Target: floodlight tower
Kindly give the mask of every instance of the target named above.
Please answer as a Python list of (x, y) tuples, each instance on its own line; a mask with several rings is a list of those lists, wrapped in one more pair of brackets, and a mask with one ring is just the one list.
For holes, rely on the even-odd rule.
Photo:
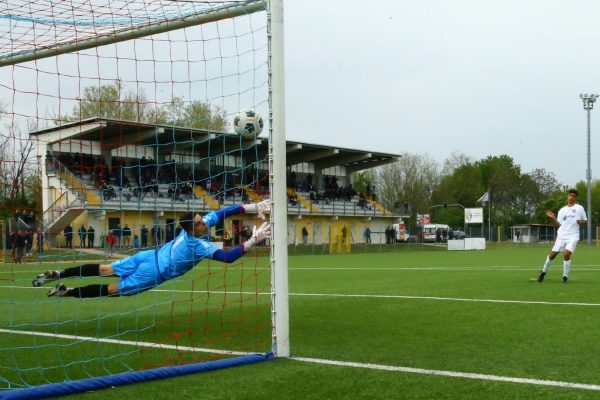
[(580, 98), (582, 99), (584, 109), (587, 113), (587, 168), (586, 172), (587, 182), (587, 216), (588, 220), (587, 225), (587, 244), (591, 246), (592, 218), (591, 196), (592, 188), (591, 157), (591, 139), (590, 116), (590, 112), (593, 108), (594, 103), (599, 95), (595, 94), (580, 94)]

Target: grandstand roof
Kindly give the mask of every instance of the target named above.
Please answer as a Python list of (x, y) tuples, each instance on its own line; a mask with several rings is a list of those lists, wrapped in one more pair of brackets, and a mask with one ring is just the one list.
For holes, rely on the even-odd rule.
[[(115, 148), (125, 145), (143, 145), (147, 146), (158, 145), (165, 146), (176, 143), (179, 150), (193, 147), (201, 152), (203, 147), (221, 148), (224, 152), (232, 152), (236, 149), (249, 148), (256, 144), (257, 159), (263, 159), (268, 153), (267, 137), (259, 137), (255, 140), (244, 140), (237, 134), (189, 128), (169, 126), (99, 118), (91, 118), (29, 133), (50, 144), (68, 139), (75, 140), (100, 141), (103, 148)], [(305, 162), (313, 163), (316, 169), (322, 169), (337, 166), (344, 166), (347, 173), (368, 169), (397, 161), (401, 155), (314, 144), (292, 141), (287, 140), (287, 165), (293, 165)]]

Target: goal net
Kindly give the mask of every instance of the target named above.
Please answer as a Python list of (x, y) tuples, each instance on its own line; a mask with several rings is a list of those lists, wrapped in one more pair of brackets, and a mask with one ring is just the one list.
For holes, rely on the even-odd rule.
[[(187, 273), (136, 296), (82, 299), (46, 297), (53, 284), (32, 288), (32, 279), (41, 272), (89, 263), (105, 264), (165, 245), (178, 235), (180, 217), (190, 212), (205, 214), (226, 207), (271, 198), (273, 215), (278, 215), (273, 179), (278, 163), (273, 156), (273, 86), (272, 47), (272, 24), (267, 1), (202, 1), (16, 0), (0, 4), (0, 222), (3, 253), (0, 278), (0, 395), (61, 382), (87, 382), (95, 378), (195, 365), (249, 357), (248, 362), (269, 358), (277, 343), (277, 320), (287, 322), (287, 310), (277, 309), (274, 248), (280, 227), (274, 225), (272, 237), (232, 264), (204, 260)], [(232, 248), (247, 240), (258, 221), (256, 213), (231, 216), (211, 229), (209, 240), (217, 247)], [(97, 283), (116, 282), (116, 278), (97, 277), (62, 280), (68, 287)], [(287, 272), (281, 272), (278, 280), (285, 281)], [(286, 325), (279, 332), (287, 335)]]

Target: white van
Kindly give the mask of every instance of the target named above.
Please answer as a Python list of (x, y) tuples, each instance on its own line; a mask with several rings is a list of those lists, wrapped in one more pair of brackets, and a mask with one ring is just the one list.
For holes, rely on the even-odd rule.
[(396, 233), (396, 241), (399, 242), (408, 242), (409, 236), (409, 234), (407, 230), (403, 221), (402, 220), (398, 223), (393, 224), (393, 227)]
[[(423, 227), (422, 236), (423, 242), (436, 242), (436, 237), (438, 229), (440, 229), (443, 231), (449, 232), (450, 228), (447, 224), (425, 224)], [(448, 237), (446, 233), (446, 238)]]

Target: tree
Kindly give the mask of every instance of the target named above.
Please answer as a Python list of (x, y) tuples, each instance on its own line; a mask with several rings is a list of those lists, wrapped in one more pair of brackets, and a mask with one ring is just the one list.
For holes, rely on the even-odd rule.
[[(566, 204), (567, 192), (568, 188), (564, 187), (545, 196), (543, 200), (539, 203), (532, 217), (529, 221), (531, 223), (554, 224), (546, 215), (546, 210), (551, 210), (555, 213)], [(579, 191), (579, 198), (583, 194)]]
[(227, 130), (228, 124), (226, 117), (226, 112), (217, 106), (195, 100), (187, 102), (181, 97), (175, 97), (167, 104), (158, 104), (149, 100), (142, 87), (135, 92), (127, 90), (121, 80), (114, 83), (98, 86), (84, 87), (83, 96), (70, 114), (65, 115), (54, 118), (57, 124), (81, 120), (93, 117), (157, 124), (161, 124), (218, 131)]
[(444, 175), (448, 175), (454, 173), (454, 171), (460, 168), (466, 166), (471, 165), (475, 162), (471, 157), (463, 153), (456, 152), (452, 152), (446, 160), (444, 161), (442, 169)]
[(555, 174), (546, 170), (543, 168), (539, 168), (533, 170), (529, 175), (536, 184), (539, 190), (540, 196), (547, 196), (561, 189), (561, 185), (556, 178)]
[(171, 106), (173, 110), (172, 118), (167, 121), (168, 124), (200, 129), (206, 129), (216, 131), (224, 131), (229, 126), (226, 117), (226, 113), (220, 107), (198, 101), (193, 101), (187, 104), (180, 97), (174, 98)]
[(73, 121), (96, 117), (102, 118), (124, 120), (140, 122), (149, 122), (149, 104), (144, 93), (143, 89), (139, 89), (138, 93), (129, 92), (125, 91), (122, 81), (117, 81), (113, 84), (109, 84), (98, 86), (89, 86), (84, 88), (83, 93), (83, 97), (79, 99), (79, 103), (74, 107), (71, 115), (66, 115), (59, 119), (66, 121)]
[(364, 170), (366, 171), (361, 171), (354, 174), (353, 181), (353, 187), (356, 192), (361, 193), (366, 193), (367, 187), (371, 186), (375, 179), (373, 170)]
[(528, 223), (535, 212), (540, 202), (543, 198), (538, 185), (530, 174), (524, 174), (520, 176), (518, 185), (516, 188), (512, 206), (512, 212), (510, 224), (517, 224)]
[(481, 170), (482, 178), (482, 184), (489, 189), (492, 207), (492, 219), (495, 223), (506, 226), (510, 226), (515, 212), (514, 208), (517, 196), (519, 196), (519, 188), (521, 180), (521, 175), (520, 166), (516, 165), (513, 159), (507, 155), (501, 155), (499, 156), (489, 156), (485, 159), (481, 160), (476, 163)]
[(440, 168), (438, 163), (427, 155), (404, 153), (397, 162), (376, 168), (374, 172), (374, 179), (373, 183), (378, 189), (380, 201), (389, 209), (394, 209), (395, 204), (402, 204), (407, 203), (411, 204), (413, 211), (427, 211), (431, 204), (431, 197), (440, 180)]
[[(475, 207), (479, 206), (476, 201), (486, 189), (482, 182), (482, 176), (481, 169), (475, 164), (466, 163), (455, 168), (451, 174), (444, 176), (433, 195), (433, 203), (438, 204), (459, 204), (465, 207)], [(443, 222), (452, 225), (457, 225), (461, 226), (464, 222), (464, 214), (462, 208), (458, 208), (440, 209), (442, 208), (435, 209), (433, 215), (433, 220)]]
[[(592, 226), (596, 225), (600, 219), (600, 180), (592, 180), (592, 215), (588, 215), (588, 219), (591, 219), (592, 223)], [(587, 214), (588, 209), (587, 202), (587, 183), (583, 181), (579, 181), (574, 188), (578, 191), (578, 203), (582, 205), (585, 209)], [(562, 192), (562, 206), (564, 206), (566, 199), (568, 189), (566, 186)]]
[[(31, 190), (32, 179), (36, 178), (37, 171), (35, 159), (35, 143), (32, 139), (22, 132), (16, 124), (11, 121), (5, 125), (6, 130), (8, 134), (5, 136), (0, 135), (0, 180), (0, 203), (4, 205), (1, 211), (4, 217), (9, 216), (10, 211), (21, 208), (25, 208), (36, 209), (38, 197)], [(34, 126), (29, 123), (28, 131), (34, 130)], [(4, 113), (0, 110), (0, 119)], [(35, 185), (39, 186), (39, 182)], [(34, 191), (39, 189), (36, 187)]]

